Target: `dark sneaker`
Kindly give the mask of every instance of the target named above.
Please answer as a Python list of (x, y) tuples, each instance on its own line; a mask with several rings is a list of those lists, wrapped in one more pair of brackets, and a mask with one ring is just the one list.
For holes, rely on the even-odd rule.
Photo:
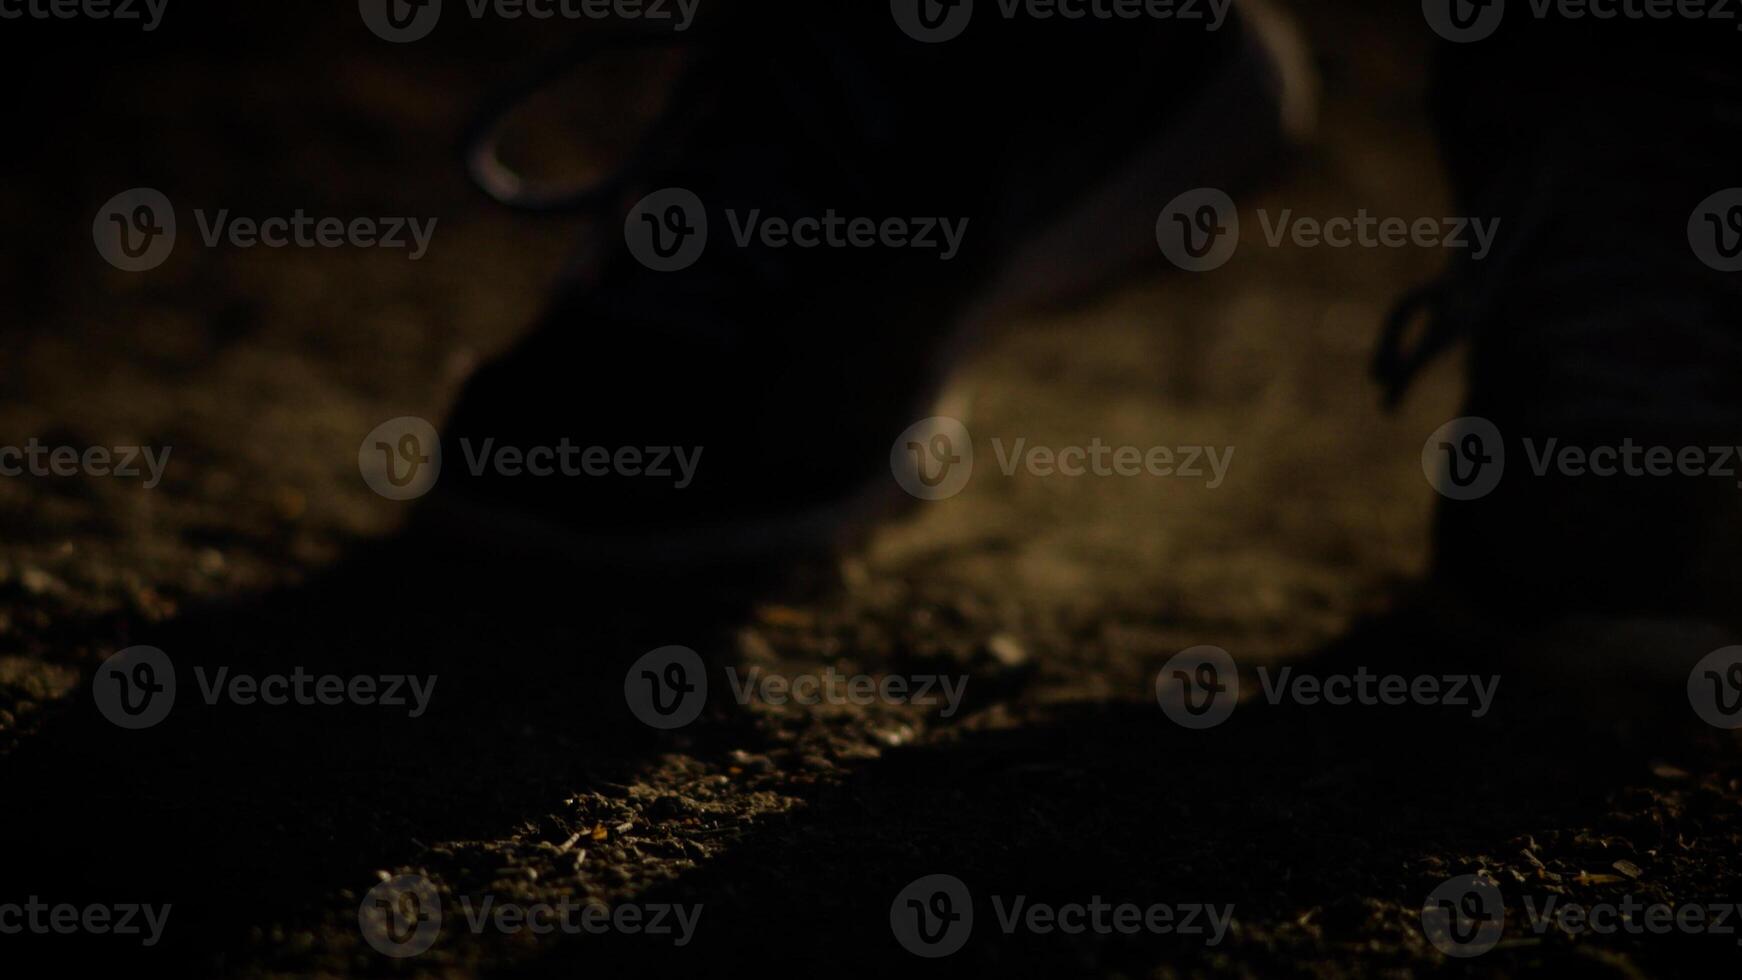
[[(827, 14), (775, 4), (695, 29), (686, 76), (627, 170), (578, 194), (530, 189), (503, 168), (486, 138), (472, 154), (473, 171), (501, 198), (538, 208), (567, 204), (597, 213), (600, 227), (590, 253), (526, 341), (471, 379), (442, 433), (444, 472), (420, 515), (486, 543), (575, 557), (651, 563), (827, 546), (841, 530), (903, 498), (890, 469), (897, 434), (931, 413), (952, 349), (1014, 306), (1068, 295), (1128, 261), (1156, 254), (1155, 218), (1172, 196), (1205, 183), (1234, 186), (1266, 169), (1304, 117), (1299, 82), (1285, 79), (1302, 59), (1279, 27), (1231, 21), (1215, 32), (1177, 22), (1091, 24), (982, 18), (956, 41), (925, 45), (900, 33), (885, 5), (851, 5)], [(545, 476), (528, 475), (534, 450)]]
[[(1700, 48), (1660, 47), (1645, 58), (1582, 34), (1577, 46), (1563, 32), (1547, 39), (1580, 53), (1577, 64), (1547, 64), (1541, 45), (1510, 53), (1503, 45), (1447, 72), (1435, 105), (1461, 215), (1501, 219), (1493, 252), (1483, 261), (1464, 259), (1441, 281), (1405, 301), (1381, 346), (1377, 370), (1395, 400), (1419, 366), (1458, 339), (1469, 340), (1469, 393), (1462, 424), (1444, 430), (1425, 454), (1439, 454), (1444, 480), (1435, 533), (1435, 570), (1443, 583), (1517, 616), (1543, 618), (1585, 613), (1609, 617), (1733, 616), (1742, 541), (1742, 368), (1742, 277), (1719, 270), (1725, 234), (1742, 251), (1742, 229), (1725, 230), (1726, 215), (1742, 227), (1742, 192), (1725, 209), (1713, 196), (1738, 184), (1732, 148), (1742, 131), (1742, 87), (1733, 58), (1705, 59)], [(1403, 341), (1413, 318), (1424, 306), (1432, 317), (1413, 351)], [(1542, 25), (1536, 42), (1567, 25)]]

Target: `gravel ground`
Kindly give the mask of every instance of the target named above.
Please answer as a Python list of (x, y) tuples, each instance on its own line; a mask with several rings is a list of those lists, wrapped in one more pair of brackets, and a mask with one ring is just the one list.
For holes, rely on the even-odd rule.
[[(397, 532), (405, 509), (372, 494), (357, 475), (357, 441), (384, 418), (441, 415), (468, 370), (528, 325), (576, 230), (564, 222), (522, 222), (481, 203), (442, 162), (479, 84), (513, 70), (509, 53), (487, 69), (440, 45), (393, 50), (339, 33), (296, 71), (245, 45), (142, 67), (141, 84), (105, 95), (98, 124), (54, 132), (73, 166), (39, 149), (0, 198), (36, 234), (5, 263), (20, 313), (0, 338), (0, 433), (63, 444), (174, 446), (164, 482), (0, 480), (0, 785), (5, 785), (0, 901), (172, 903), (161, 944), (79, 936), (0, 940), (49, 957), (242, 976), (672, 973), (704, 968), (818, 975), (934, 971), (1273, 976), (1519, 975), (1546, 967), (1595, 976), (1714, 976), (1738, 963), (1734, 937), (1535, 934), (1520, 900), (1736, 902), (1742, 789), (1735, 743), (1711, 729), (1552, 701), (1510, 672), (1551, 641), (1514, 635), (1420, 586), (1433, 496), (1418, 468), (1422, 438), (1455, 413), (1459, 380), (1452, 359), (1427, 374), (1402, 412), (1386, 416), (1363, 372), (1375, 329), (1397, 291), (1435, 272), (1433, 253), (1249, 247), (1216, 275), (1166, 274), (1160, 264), (1081, 305), (1026, 315), (963, 365), (952, 387), (978, 443), (1234, 446), (1226, 481), (1008, 477), (983, 464), (964, 493), (890, 519), (840, 560), (752, 574), (732, 567), (633, 578), (478, 559)], [(1319, 136), (1275, 185), (1241, 204), (1315, 214), (1443, 215), (1449, 209), (1419, 104), (1426, 45), (1411, 10), (1359, 12), (1342, 3), (1300, 10), (1324, 74)], [(382, 252), (194, 250), (147, 277), (111, 271), (90, 248), (86, 217), (114, 190), (145, 183), (192, 207), (247, 201), (440, 216), (439, 245), (419, 264)], [(700, 720), (673, 734), (635, 724), (622, 698), (625, 669), (646, 651), (671, 643), (701, 652), (719, 693), (733, 672), (965, 678), (961, 705), (793, 706), (713, 696)], [(1256, 666), (1414, 672), (1494, 664), (1508, 686), (1494, 712), (1263, 706)], [(187, 679), (195, 667), (255, 672), (436, 674), (437, 693), (419, 718), (380, 708), (204, 707)], [(991, 895), (1033, 900), (1233, 905), (1224, 941), (1177, 935), (1001, 934)], [(468, 931), (460, 902), (701, 903), (695, 939)], [(104, 657), (140, 642), (174, 657), (187, 705), (147, 732), (122, 732), (93, 708), (90, 681)], [(1227, 649), (1243, 664), (1249, 695), (1226, 726), (1192, 732), (1157, 708), (1153, 678), (1172, 653), (1202, 643)], [(1448, 877), (1482, 870), (1507, 894), (1508, 924), (1500, 948), (1470, 961), (1444, 957), (1425, 940), (1417, 916), (1427, 893)], [(910, 880), (952, 873), (977, 895), (974, 937), (953, 958), (916, 959), (890, 933), (890, 903)], [(436, 946), (416, 959), (390, 960), (365, 945), (357, 909), (368, 889), (401, 873), (427, 877), (448, 913)], [(501, 26), (475, 42), (502, 53), (528, 40)]]

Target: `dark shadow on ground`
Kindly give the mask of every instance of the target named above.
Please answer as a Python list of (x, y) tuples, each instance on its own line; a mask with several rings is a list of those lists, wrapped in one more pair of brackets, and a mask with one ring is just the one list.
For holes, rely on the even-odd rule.
[[(1309, 709), (1245, 702), (1225, 725), (1204, 732), (1179, 729), (1151, 701), (1034, 703), (998, 704), (917, 747), (891, 749), (833, 783), (819, 783), (794, 813), (756, 823), (715, 857), (636, 901), (704, 904), (697, 940), (681, 950), (649, 937), (552, 936), (502, 959), (480, 950), (487, 971), (542, 975), (676, 975), (738, 964), (776, 975), (1148, 973), (1158, 968), (1241, 974), (1416, 972), (1466, 969), (1427, 952), (1414, 912), (1439, 880), (1470, 870), (1461, 855), (1519, 850), (1518, 835), (1540, 828), (1592, 825), (1648, 850), (1677, 834), (1614, 795), (1650, 772), (1643, 747), (1530, 705), (1477, 720), (1454, 708)], [(683, 637), (722, 650), (747, 601), (775, 585), (749, 576), (659, 581), (583, 577), (571, 570), (455, 562), (404, 543), (373, 548), (306, 587), (188, 615), (139, 640), (172, 652), (179, 675), (177, 711), (146, 733), (117, 730), (85, 699), (5, 764), (12, 799), (0, 830), (23, 854), (8, 870), (13, 893), (174, 903), (177, 926), (150, 958), (187, 974), (233, 971), (261, 949), (260, 923), (321, 921), (336, 887), (418, 859), (428, 842), (498, 837), (554, 812), (577, 790), (633, 779), (634, 769), (662, 750), (708, 755), (755, 739), (736, 706), (720, 708), (680, 735), (658, 734), (630, 718), (622, 697), (624, 668), (641, 652)], [(440, 674), (436, 698), (422, 719), (381, 708), (266, 709), (204, 706), (193, 668), (233, 670)], [(1199, 937), (1002, 934), (992, 896), (1033, 902), (1232, 903), (1236, 928), (1225, 944), (1207, 948)], [(975, 932), (960, 954), (932, 962), (902, 951), (889, 929), (890, 901), (911, 880), (937, 872), (958, 875), (975, 894)], [(1605, 962), (1566, 944), (1531, 942), (1485, 956), (1479, 972), (1512, 974), (1552, 964), (1607, 976)], [(1684, 936), (1637, 949), (1665, 975), (1716, 975), (1737, 949)], [(1305, 663), (1382, 662), (1421, 637), (1396, 623), (1362, 630)], [(139, 965), (137, 945), (95, 943), (80, 952)], [(1689, 830), (1734, 833), (1733, 801), (1726, 810)], [(362, 968), (385, 975), (418, 966), (369, 956)]]
[[(1423, 938), (1417, 913), (1430, 890), (1449, 877), (1477, 870), (1460, 855), (1496, 854), (1511, 860), (1524, 848), (1601, 870), (1626, 849), (1673, 851), (1676, 833), (1734, 834), (1734, 805), (1705, 792), (1669, 826), (1659, 821), (1649, 791), (1621, 789), (1651, 779), (1648, 743), (1535, 702), (1475, 720), (1463, 709), (1374, 707), (1331, 711), (1245, 702), (1225, 725), (1204, 732), (1181, 729), (1149, 702), (1078, 702), (1025, 711), (1018, 726), (969, 724), (934, 744), (895, 750), (815, 797), (792, 818), (768, 823), (689, 876), (640, 900), (706, 905), (698, 938), (683, 950), (642, 936), (556, 940), (519, 972), (531, 976), (568, 976), (609, 963), (616, 975), (679, 975), (733, 962), (775, 975), (1153, 975), (1157, 970), (1253, 976), (1521, 975), (1551, 968), (1571, 976), (1639, 976), (1614, 955), (1625, 952), (1660, 976), (1712, 976), (1734, 970), (1740, 958), (1731, 937), (1672, 936), (1625, 939), (1602, 950), (1532, 937), (1517, 908), (1509, 910), (1508, 939), (1525, 939), (1468, 962), (1442, 958)], [(1197, 936), (1004, 933), (993, 897), (1039, 902), (1233, 904), (1235, 932), (1212, 948)], [(915, 957), (898, 945), (890, 926), (892, 900), (913, 880), (939, 872), (957, 876), (973, 893), (973, 935), (961, 951), (936, 961)], [(1422, 640), (1422, 623), (1395, 617), (1361, 628), (1297, 666), (1395, 660), (1400, 643)], [(1695, 749), (1682, 731), (1686, 751), (1720, 769), (1736, 767), (1720, 740)], [(1665, 862), (1660, 871), (1685, 890), (1687, 868)], [(1723, 885), (1682, 901), (1716, 901), (1735, 893)], [(1543, 828), (1592, 827), (1590, 834), (1547, 837)], [(1551, 886), (1507, 880), (1508, 891)], [(1610, 848), (1600, 860), (1579, 848)], [(1418, 646), (1412, 663), (1434, 659)]]
[[(212, 970), (262, 923), (317, 921), (320, 900), (345, 883), (372, 883), (372, 871), (414, 859), (427, 841), (503, 837), (518, 821), (560, 811), (558, 801), (579, 787), (627, 778), (651, 752), (672, 749), (675, 740), (634, 721), (622, 695), (625, 669), (642, 651), (672, 643), (719, 649), (718, 630), (737, 621), (758, 580), (742, 571), (704, 570), (693, 579), (651, 578), (449, 556), (427, 545), (402, 540), (366, 549), (304, 586), (188, 613), (132, 639), (168, 652), (177, 672), (176, 706), (162, 723), (143, 731), (122, 731), (98, 713), (87, 680), (69, 708), (0, 767), (8, 799), (0, 827), (8, 846), (8, 894), (40, 895), (47, 901), (174, 903), (174, 927), (148, 959)], [(229, 668), (232, 674), (438, 675), (426, 714), (383, 706), (207, 706), (196, 673)], [(79, 952), (139, 965), (138, 941), (78, 938)], [(66, 956), (70, 940), (59, 939), (54, 952)]]

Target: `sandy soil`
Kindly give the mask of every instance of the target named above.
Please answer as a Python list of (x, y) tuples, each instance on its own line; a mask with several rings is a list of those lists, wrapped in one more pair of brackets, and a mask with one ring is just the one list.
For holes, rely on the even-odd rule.
[[(1395, 294), (1437, 268), (1433, 253), (1247, 248), (1223, 271), (1194, 277), (1154, 268), (1084, 305), (1026, 316), (963, 367), (954, 387), (980, 440), (1237, 447), (1225, 485), (1176, 480), (1005, 478), (986, 465), (962, 495), (894, 518), (841, 560), (752, 576), (732, 568), (636, 579), (474, 559), (395, 532), (405, 510), (370, 493), (355, 467), (358, 439), (393, 415), (441, 416), (467, 370), (529, 323), (575, 229), (507, 217), (471, 195), (445, 160), (481, 71), (455, 69), (450, 52), (335, 42), (298, 85), (264, 69), (228, 93), (210, 88), (197, 61), (146, 69), (148, 85), (113, 95), (110, 125), (62, 133), (80, 164), (49, 192), (12, 182), (0, 194), (40, 234), (8, 264), (21, 311), (0, 338), (0, 433), (75, 444), (173, 445), (164, 484), (0, 479), (0, 785), (6, 786), (1, 900), (173, 902), (172, 926), (158, 948), (74, 936), (29, 943), (33, 953), (242, 976), (671, 973), (723, 968), (813, 975), (928, 971), (1271, 976), (1519, 975), (1549, 966), (1595, 976), (1715, 976), (1738, 961), (1734, 937), (1535, 936), (1514, 905), (1502, 947), (1466, 963), (1436, 953), (1416, 921), (1425, 895), (1446, 877), (1484, 869), (1508, 891), (1596, 902), (1630, 893), (1672, 903), (1736, 900), (1742, 768), (1727, 736), (1515, 698), (1479, 721), (1454, 711), (1270, 708), (1249, 698), (1226, 726), (1198, 733), (1174, 726), (1155, 705), (1154, 672), (1178, 649), (1212, 643), (1256, 664), (1502, 665), (1541, 651), (1420, 588), (1433, 495), (1419, 471), (1420, 443), (1457, 408), (1456, 365), (1434, 369), (1398, 415), (1383, 415), (1363, 372), (1375, 329)], [(1410, 10), (1357, 15), (1305, 10), (1327, 97), (1318, 140), (1252, 207), (1437, 216), (1449, 207), (1419, 105), (1425, 45)], [(110, 270), (90, 248), (87, 217), (112, 190), (149, 182), (192, 207), (245, 199), (441, 215), (441, 244), (419, 265), (388, 254), (214, 251), (187, 255), (143, 278)], [(148, 732), (119, 731), (92, 707), (89, 680), (104, 657), (134, 642), (168, 650), (179, 668), (436, 673), (439, 695), (419, 720), (356, 708), (183, 710)], [(986, 896), (1234, 904), (1232, 932), (1215, 948), (1183, 937), (1003, 936), (986, 906), (965, 950), (935, 963), (908, 956), (890, 934), (889, 902), (911, 879), (950, 872)], [(890, 705), (804, 708), (714, 699), (699, 722), (673, 735), (635, 724), (621, 696), (625, 668), (664, 644), (688, 645), (723, 670), (965, 676), (961, 711)], [(457, 900), (703, 903), (698, 937), (682, 949), (644, 937), (469, 934), (452, 908)], [(435, 881), (451, 911), (434, 950), (401, 963), (370, 950), (356, 925), (360, 897), (384, 877), (408, 872)], [(204, 122), (144, 141), (176, 98), (210, 106)]]

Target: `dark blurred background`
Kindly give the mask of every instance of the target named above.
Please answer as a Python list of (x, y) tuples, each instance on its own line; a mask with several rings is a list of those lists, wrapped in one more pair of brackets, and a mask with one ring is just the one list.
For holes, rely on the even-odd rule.
[[(460, 132), (489, 99), (587, 28), (449, 17), (424, 42), (391, 46), (366, 30), (354, 4), (170, 4), (159, 29), (51, 21), (0, 21), (9, 136), (0, 200), (0, 442), (173, 445), (167, 480), (150, 492), (129, 481), (0, 481), (0, 810), (15, 873), (0, 884), (76, 900), (175, 900), (185, 929), (153, 957), (179, 975), (658, 973), (737, 963), (776, 974), (920, 969), (889, 940), (887, 898), (919, 873), (946, 868), (1005, 889), (1235, 901), (1241, 926), (1230, 947), (987, 941), (942, 969), (1186, 975), (1459, 975), (1421, 939), (1414, 912), (1433, 883), (1466, 868), (1612, 872), (1617, 859), (1644, 864), (1665, 894), (1702, 897), (1723, 891), (1738, 839), (1733, 761), (1707, 746), (1659, 764), (1501, 728), (1449, 747), (1430, 723), (1385, 730), (1254, 721), (1210, 746), (1163, 727), (1148, 689), (1158, 663), (1185, 646), (1216, 642), (1251, 662), (1282, 662), (1321, 650), (1388, 605), (1424, 570), (1431, 497), (1418, 464), (1422, 436), (1456, 413), (1459, 370), (1447, 358), (1390, 417), (1364, 376), (1375, 330), (1398, 293), (1441, 268), (1431, 250), (1248, 249), (1222, 274), (1184, 277), (1161, 262), (1074, 307), (1016, 316), (956, 381), (980, 426), (1048, 441), (1235, 444), (1240, 478), (1219, 491), (1112, 481), (978, 481), (961, 499), (881, 525), (861, 549), (765, 592), (730, 582), (600, 583), (542, 569), (427, 565), (391, 551), (404, 509), (371, 493), (357, 475), (357, 442), (385, 418), (442, 415), (467, 373), (527, 329), (573, 250), (582, 219), (513, 216), (469, 187), (458, 161)], [(1312, 214), (1451, 215), (1423, 105), (1430, 38), (1415, 3), (1290, 3), (1311, 42), (1323, 98), (1317, 134), (1273, 181), (1240, 203)], [(405, 731), (360, 715), (199, 717), (123, 742), (92, 711), (83, 687), (102, 658), (131, 642), (155, 642), (190, 662), (416, 666), (440, 672), (453, 701)], [(816, 717), (759, 706), (670, 739), (627, 725), (619, 695), (624, 664), (651, 646), (675, 641), (726, 663), (963, 671), (975, 677), (973, 709), (951, 723), (897, 708)], [(707, 901), (709, 941), (681, 954), (623, 943), (451, 937), (426, 959), (400, 968), (363, 948), (355, 932), (356, 899), (385, 872), (409, 868), (476, 895)], [(658, 57), (609, 61), (534, 109), (511, 151), (527, 164), (581, 172), (619, 151), (660, 97)], [(425, 259), (385, 250), (200, 248), (193, 209), (251, 215), (416, 216), (440, 221)], [(167, 264), (140, 275), (114, 270), (94, 249), (90, 223), (105, 200), (132, 187), (158, 188), (177, 206), (181, 239)], [(1517, 976), (1551, 963), (1613, 976), (1704, 971), (1729, 951), (1635, 944), (1597, 953), (1552, 943), (1496, 952), (1482, 969)], [(1430, 642), (1406, 629), (1346, 641), (1388, 651)], [(562, 845), (579, 833), (594, 843), (584, 864)]]

